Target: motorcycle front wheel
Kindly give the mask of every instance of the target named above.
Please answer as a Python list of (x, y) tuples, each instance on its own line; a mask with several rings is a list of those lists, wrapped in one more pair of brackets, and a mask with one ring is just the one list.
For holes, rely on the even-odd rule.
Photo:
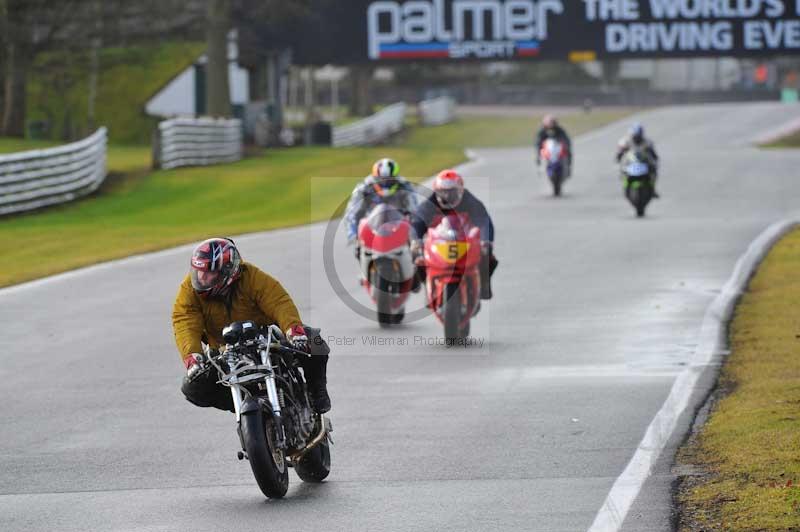
[(371, 270), (371, 277), (370, 281), (375, 299), (377, 310), (378, 323), (382, 327), (388, 327), (396, 323), (395, 317), (392, 313), (392, 307), (393, 295), (391, 286), (392, 282), (389, 279), (390, 272), (385, 268), (381, 268), (377, 266)]
[(445, 332), (445, 338), (450, 341), (463, 338), (463, 332), (460, 327), (462, 312), (461, 294), (459, 289), (459, 285), (452, 283), (445, 287), (442, 313)]
[(557, 197), (561, 196), (562, 181), (562, 177), (559, 175), (554, 173), (551, 177), (551, 181), (553, 189), (553, 195)]
[(242, 441), (252, 470), (259, 487), (265, 496), (269, 498), (283, 498), (287, 491), (289, 483), (288, 466), (283, 452), (275, 447), (274, 440), (274, 428), (271, 419), (267, 419), (260, 410), (241, 414), (241, 425)]

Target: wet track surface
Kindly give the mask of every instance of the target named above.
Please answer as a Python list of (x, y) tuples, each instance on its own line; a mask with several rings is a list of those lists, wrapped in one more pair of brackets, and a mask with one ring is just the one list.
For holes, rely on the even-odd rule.
[[(536, 175), (530, 149), (476, 150), (479, 159), (465, 169), (468, 187), (486, 202), (497, 227), (495, 294), (473, 323), (474, 346), (448, 348), (438, 344), (442, 327), (430, 317), (386, 331), (348, 308), (332, 290), (323, 267), (324, 224), (240, 238), (243, 256), (277, 276), (297, 300), (306, 322), (322, 327), (333, 348), (329, 372), (335, 442), (331, 477), (323, 485), (304, 485), (293, 473), (287, 499), (265, 502), (246, 463), (236, 460), (238, 441), (232, 415), (190, 406), (178, 392), (182, 369), (171, 338), (170, 307), (189, 258), (187, 247), (0, 292), (0, 336), (3, 340), (0, 424), (0, 530), (118, 531), (321, 530), (586, 530), (695, 347), (704, 312), (750, 241), (771, 223), (798, 209), (800, 152), (757, 150), (746, 140), (791, 118), (785, 106), (737, 104), (655, 110), (642, 116), (662, 156), (661, 200), (653, 202), (644, 220), (637, 220), (623, 196), (611, 157), (626, 124), (612, 126), (576, 139), (576, 171), (562, 199), (551, 198), (544, 179)], [(669, 461), (663, 459), (625, 523), (628, 530), (669, 530)], [(332, 257), (344, 288), (363, 304), (367, 301), (356, 281), (356, 264), (338, 236)], [(411, 303), (419, 308), (423, 295), (416, 294)]]

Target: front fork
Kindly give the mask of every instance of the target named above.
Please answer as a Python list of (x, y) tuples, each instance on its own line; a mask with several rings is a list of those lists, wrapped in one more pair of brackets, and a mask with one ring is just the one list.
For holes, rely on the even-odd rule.
[[(267, 392), (267, 397), (269, 401), (270, 412), (265, 412), (260, 402), (253, 398), (245, 399), (244, 394), (239, 385), (235, 385), (231, 386), (231, 390), (237, 425), (241, 425), (241, 417), (243, 413), (249, 412), (255, 410), (259, 410), (262, 415), (270, 415), (273, 421), (272, 425), (274, 432), (274, 438), (276, 447), (280, 449), (285, 449), (286, 442), (282, 418), (281, 406), (274, 372), (270, 369), (265, 378), (265, 388)], [(269, 351), (265, 349), (259, 352), (264, 367), (272, 368)]]

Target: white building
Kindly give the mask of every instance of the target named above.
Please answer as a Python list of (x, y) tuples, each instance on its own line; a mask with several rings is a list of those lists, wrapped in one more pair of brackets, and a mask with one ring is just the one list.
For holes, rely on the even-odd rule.
[[(167, 84), (146, 103), (145, 110), (148, 115), (160, 117), (194, 116), (198, 108), (197, 95), (197, 69), (195, 65), (206, 65), (208, 56), (202, 55), (197, 60), (194, 65), (187, 68)], [(234, 34), (230, 34), (229, 38), (228, 51), (230, 94), (232, 104), (246, 104), (249, 100), (249, 74), (247, 70), (237, 66), (238, 50)]]

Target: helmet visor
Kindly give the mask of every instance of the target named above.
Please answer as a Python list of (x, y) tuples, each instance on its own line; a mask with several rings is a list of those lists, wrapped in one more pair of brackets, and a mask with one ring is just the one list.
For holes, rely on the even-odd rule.
[(223, 274), (219, 271), (211, 271), (209, 270), (192, 268), (191, 273), (191, 281), (194, 289), (199, 292), (205, 292), (211, 290), (219, 285)]
[(459, 205), (463, 196), (463, 189), (454, 187), (449, 189), (441, 189), (436, 191), (436, 196), (443, 207), (449, 208), (453, 208)]

